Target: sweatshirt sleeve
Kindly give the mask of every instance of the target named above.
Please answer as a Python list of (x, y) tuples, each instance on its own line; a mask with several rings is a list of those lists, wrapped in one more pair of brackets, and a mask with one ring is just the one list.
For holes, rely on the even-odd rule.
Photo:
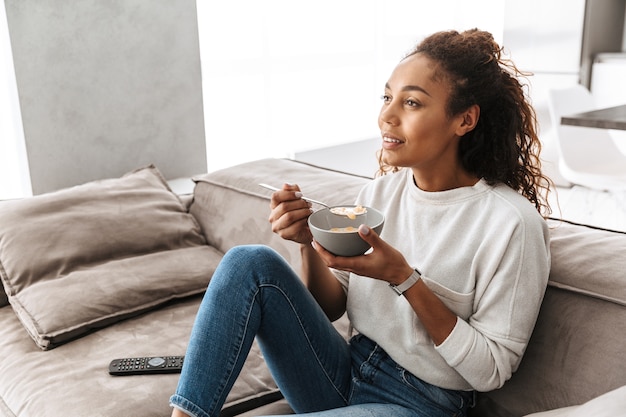
[(484, 274), (484, 278), (477, 281), (473, 313), (467, 320), (457, 319), (457, 323), (446, 340), (435, 348), (447, 363), (452, 367), (477, 391), (489, 391), (501, 387), (517, 368), (532, 333), (546, 288), (550, 265), (548, 229), (545, 221), (518, 224), (510, 236), (499, 236), (502, 241), (489, 246), (488, 251), (502, 251), (498, 255), (491, 254), (490, 259), (494, 259), (493, 273)]

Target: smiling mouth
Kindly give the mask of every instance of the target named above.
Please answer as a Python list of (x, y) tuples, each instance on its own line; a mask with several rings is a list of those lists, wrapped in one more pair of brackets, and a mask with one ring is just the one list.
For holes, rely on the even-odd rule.
[(387, 143), (400, 144), (405, 142), (399, 139), (387, 136), (383, 136), (383, 142)]

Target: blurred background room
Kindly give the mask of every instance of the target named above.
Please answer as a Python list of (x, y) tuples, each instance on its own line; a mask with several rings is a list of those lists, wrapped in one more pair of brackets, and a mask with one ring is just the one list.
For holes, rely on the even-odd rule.
[[(530, 73), (528, 91), (538, 115), (545, 168), (556, 184), (554, 216), (604, 227), (626, 230), (626, 191), (572, 183), (559, 166), (561, 153), (548, 92), (580, 85), (590, 91), (598, 108), (626, 104), (625, 0), (319, 0), (311, 3), (297, 0), (167, 1), (142, 0), (112, 1), (106, 6), (96, 0), (5, 0), (0, 15), (0, 129), (0, 199), (19, 198), (107, 176), (120, 176), (125, 168), (157, 161), (173, 184), (192, 187), (188, 177), (263, 157), (291, 158), (371, 177), (378, 166), (374, 155), (380, 144), (377, 119), (384, 84), (394, 66), (423, 37), (438, 30), (479, 28), (490, 31), (519, 68)], [(615, 147), (626, 157), (626, 132), (610, 131)], [(156, 98), (132, 101), (133, 97), (164, 86)], [(167, 18), (189, 23), (170, 34)], [(112, 82), (109, 73), (119, 77), (128, 72), (122, 83)], [(140, 19), (151, 8), (157, 18)], [(57, 172), (68, 178), (52, 181)], [(90, 120), (77, 128), (77, 120)], [(190, 62), (190, 68), (173, 63)]]

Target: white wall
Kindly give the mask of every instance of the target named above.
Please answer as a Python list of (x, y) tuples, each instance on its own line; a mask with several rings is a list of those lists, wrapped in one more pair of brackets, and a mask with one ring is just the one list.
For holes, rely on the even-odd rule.
[(203, 81), (208, 166), (211, 170), (262, 157), (288, 157), (310, 150), (378, 137), (377, 116), (384, 84), (392, 69), (409, 50), (425, 36), (438, 30), (480, 28), (492, 31), (501, 41), (504, 9), (504, 0), (341, 0), (320, 0), (313, 2), (286, 0), (233, 0), (221, 2), (198, 1), (198, 12)]
[(18, 198), (32, 194), (24, 141), (20, 109), (8, 29), (4, 4), (0, 8), (0, 199), (7, 199)]

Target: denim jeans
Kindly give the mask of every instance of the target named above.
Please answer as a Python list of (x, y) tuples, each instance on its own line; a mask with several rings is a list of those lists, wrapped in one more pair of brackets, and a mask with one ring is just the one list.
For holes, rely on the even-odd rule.
[(273, 377), (292, 408), (299, 414), (342, 417), (357, 416), (405, 417), (463, 416), (473, 401), (473, 393), (439, 388), (422, 381), (398, 365), (375, 343), (363, 335), (356, 335), (348, 343), (336, 330), (287, 262), (269, 247), (255, 245), (235, 247), (225, 255), (213, 276), (196, 317), (176, 393), (169, 399), (172, 405), (195, 417), (217, 416), (242, 367), (255, 336)]

